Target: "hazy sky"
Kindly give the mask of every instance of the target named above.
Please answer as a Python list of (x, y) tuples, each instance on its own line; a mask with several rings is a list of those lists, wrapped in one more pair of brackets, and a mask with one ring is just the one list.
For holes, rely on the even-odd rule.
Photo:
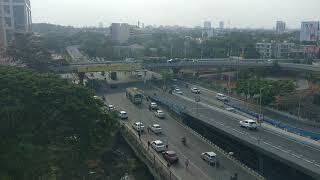
[(213, 22), (213, 26), (217, 27), (219, 21), (225, 21), (225, 26), (236, 27), (240, 27), (271, 28), (275, 26), (275, 21), (282, 20), (286, 22), (289, 28), (295, 28), (300, 27), (300, 22), (307, 20), (320, 20), (320, 0), (31, 0), (33, 23), (43, 22), (66, 25), (78, 26), (98, 26), (99, 22), (103, 22), (104, 25), (108, 25), (112, 22), (127, 22), (131, 24), (137, 24), (138, 20), (146, 24), (165, 25), (180, 25), (192, 27), (193, 26), (202, 25), (204, 21), (208, 20)]

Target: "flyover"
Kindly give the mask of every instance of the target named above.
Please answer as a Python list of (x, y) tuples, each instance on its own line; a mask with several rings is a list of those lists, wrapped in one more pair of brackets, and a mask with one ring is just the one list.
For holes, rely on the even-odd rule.
[[(164, 103), (169, 103), (185, 108), (180, 108), (187, 110), (183, 112), (186, 116), (185, 123), (208, 138), (214, 142), (231, 150), (234, 151), (236, 156), (246, 163), (249, 167), (254, 168), (259, 171), (269, 179), (298, 179), (304, 177), (303, 179), (320, 179), (320, 149), (310, 146), (304, 142), (291, 139), (281, 133), (269, 130), (264, 124), (258, 131), (248, 131), (239, 127), (239, 120), (244, 119), (245, 117), (232, 113), (223, 110), (214, 106), (205, 99), (215, 99), (207, 96), (202, 97), (204, 102), (196, 103), (192, 94), (188, 93), (184, 96), (176, 95), (172, 95), (159, 91), (151, 91), (148, 93), (152, 96), (156, 92), (158, 100), (162, 101)], [(274, 178), (277, 174), (281, 177)], [(281, 172), (283, 176), (280, 176)]]
[[(129, 119), (128, 121), (122, 121), (130, 127), (135, 122), (140, 121), (146, 126), (156, 123), (160, 125), (163, 129), (163, 133), (159, 135), (147, 131), (142, 133), (141, 137), (141, 141), (147, 143), (147, 141), (161, 140), (166, 144), (168, 144), (168, 148), (177, 152), (179, 159), (179, 163), (170, 167), (171, 170), (184, 180), (191, 180), (195, 179), (208, 180), (230, 180), (230, 177), (236, 172), (238, 176), (238, 180), (263, 180), (264, 178), (226, 153), (197, 134), (184, 126), (177, 120), (170, 115), (169, 112), (165, 111), (167, 115), (165, 119), (159, 119), (155, 117), (153, 112), (148, 109), (148, 102), (146, 101), (140, 105), (134, 105), (125, 97), (125, 88), (111, 89), (106, 93), (102, 94), (106, 97), (107, 102), (114, 105), (119, 110), (124, 110), (128, 113)], [(214, 167), (210, 166), (200, 158), (201, 152), (213, 151), (218, 155), (220, 166), (218, 167)], [(180, 140), (183, 135), (187, 138), (187, 146), (183, 145)], [(188, 169), (183, 166), (186, 159), (190, 159), (190, 165)], [(157, 157), (158, 154), (154, 151), (150, 149)], [(143, 89), (147, 91), (149, 89)]]
[[(110, 62), (88, 63), (75, 64), (54, 66), (51, 70), (61, 73), (91, 72), (108, 71), (131, 71), (145, 69), (155, 70), (156, 69), (192, 69), (215, 68), (233, 68), (237, 69), (254, 68), (270, 68), (274, 66), (273, 62), (267, 62), (259, 60), (255, 61), (251, 60), (250, 61), (240, 60), (242, 61), (227, 60), (223, 61), (218, 59), (218, 60), (203, 61), (193, 62), (185, 61), (169, 63), (140, 63), (139, 61), (130, 63), (122, 61)], [(302, 72), (306, 73), (310, 73), (320, 75), (320, 66), (302, 64), (284, 63), (278, 63), (280, 67), (284, 70)]]

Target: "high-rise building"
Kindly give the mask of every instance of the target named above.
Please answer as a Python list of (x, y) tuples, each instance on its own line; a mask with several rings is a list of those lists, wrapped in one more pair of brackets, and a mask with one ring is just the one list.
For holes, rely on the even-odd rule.
[(219, 22), (219, 27), (220, 29), (224, 29), (224, 22), (222, 21)]
[(300, 37), (300, 41), (316, 41), (320, 40), (320, 25), (319, 21), (310, 21), (308, 22), (302, 22), (301, 25)]
[(0, 0), (0, 47), (7, 46), (8, 43), (14, 39), (14, 34), (18, 32), (19, 33), (31, 32), (31, 26), (32, 22), (31, 15), (30, 0)]
[(211, 22), (209, 21), (205, 21), (204, 24), (202, 35), (203, 37), (207, 37), (208, 38), (213, 37), (213, 28), (211, 26)]
[(276, 24), (276, 32), (279, 34), (283, 34), (281, 33), (285, 32), (286, 28), (286, 23), (282, 21), (277, 21)]
[(129, 38), (129, 32), (130, 34), (129, 25), (126, 23), (112, 23), (111, 26), (111, 33), (112, 41), (117, 44), (121, 44), (127, 42)]

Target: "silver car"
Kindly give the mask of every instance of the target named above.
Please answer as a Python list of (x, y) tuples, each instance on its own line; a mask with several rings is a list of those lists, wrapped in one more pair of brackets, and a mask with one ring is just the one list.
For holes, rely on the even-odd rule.
[(150, 125), (149, 128), (153, 133), (157, 134), (161, 134), (162, 133), (162, 129), (160, 125), (158, 124), (152, 124), (154, 125)]
[(201, 158), (205, 161), (211, 165), (215, 165), (217, 162), (217, 155), (213, 152), (205, 152), (201, 154)]

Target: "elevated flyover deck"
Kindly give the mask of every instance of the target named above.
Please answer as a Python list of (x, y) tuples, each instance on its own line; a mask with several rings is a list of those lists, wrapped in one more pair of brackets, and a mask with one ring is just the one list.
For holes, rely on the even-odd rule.
[[(216, 131), (222, 133), (248, 147), (256, 152), (256, 153), (273, 159), (274, 162), (285, 164), (293, 170), (290, 172), (281, 172), (289, 177), (298, 172), (297, 175), (303, 176), (304, 173), (308, 178), (305, 179), (320, 179), (320, 150), (302, 142), (294, 140), (265, 128), (263, 126), (257, 131), (249, 131), (240, 127), (239, 124), (239, 120), (245, 119), (245, 117), (210, 106), (201, 102), (197, 103), (192, 99), (178, 95), (172, 95), (158, 91), (147, 92), (152, 96), (155, 92), (157, 96), (165, 100), (185, 108), (185, 114), (191, 118), (199, 120), (199, 123), (202, 122)], [(259, 159), (260, 155), (256, 155), (259, 161), (256, 169), (264, 172), (265, 166), (263, 169), (263, 158)], [(233, 146), (233, 149), (240, 157), (244, 150), (238, 152), (237, 148)], [(272, 169), (278, 169), (275, 165)], [(207, 129), (203, 129), (204, 132)]]
[[(223, 60), (201, 61), (202, 60), (195, 62), (184, 61), (169, 63), (143, 63), (140, 61), (132, 62), (118, 61), (114, 61), (94, 63), (83, 63), (64, 65), (56, 66), (52, 67), (53, 71), (64, 73), (85, 72), (113, 71), (131, 71), (145, 69), (149, 69), (151, 70), (167, 68), (186, 69), (216, 68), (214, 67), (225, 68), (269, 68), (274, 66), (274, 62), (258, 61), (244, 61), (246, 60), (239, 61), (229, 60), (221, 61)], [(320, 75), (320, 66), (312, 65), (301, 64), (285, 63), (278, 63), (280, 67), (284, 70), (295, 71), (300, 72), (311, 73), (315, 74)]]

